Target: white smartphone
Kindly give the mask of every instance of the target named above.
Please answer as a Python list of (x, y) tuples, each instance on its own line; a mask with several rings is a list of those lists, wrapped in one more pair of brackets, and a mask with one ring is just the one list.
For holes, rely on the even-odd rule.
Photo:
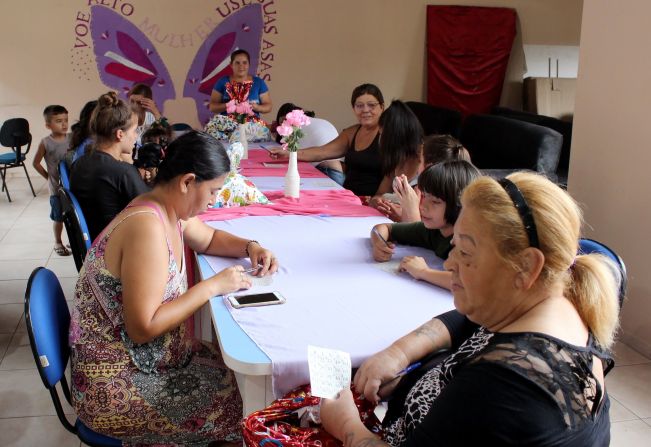
[(278, 292), (272, 292), (255, 294), (235, 295), (229, 295), (228, 300), (234, 308), (238, 308), (257, 306), (265, 306), (269, 305), (282, 304), (286, 302), (285, 298)]

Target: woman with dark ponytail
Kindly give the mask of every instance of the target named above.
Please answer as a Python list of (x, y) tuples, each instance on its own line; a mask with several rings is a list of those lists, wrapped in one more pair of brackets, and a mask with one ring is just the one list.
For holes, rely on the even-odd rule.
[(70, 333), (72, 357), (72, 403), (81, 421), (95, 431), (119, 439), (130, 445), (206, 445), (212, 441), (241, 443), (242, 403), (233, 372), (226, 367), (220, 354), (213, 346), (201, 343), (186, 332), (185, 322), (212, 297), (251, 287), (251, 277), (245, 273), (242, 265), (227, 268), (189, 288), (186, 279), (187, 262), (184, 256), (184, 245), (199, 253), (249, 259), (258, 276), (273, 274), (279, 266), (273, 254), (257, 242), (213, 229), (194, 216), (214, 204), (216, 194), (230, 170), (230, 161), (221, 143), (205, 133), (190, 132), (172, 141), (160, 166), (153, 190), (134, 199), (102, 232), (88, 253), (77, 284)]
[(394, 378), (403, 369), (431, 353), (448, 347), (451, 353), (414, 382), (401, 398), (391, 398), (385, 419), (382, 441), (364, 427), (349, 390), (342, 391), (337, 399), (321, 402), (321, 418), (325, 428), (349, 447), (365, 445), (455, 445), (608, 446), (610, 439), (609, 400), (603, 379), (614, 364), (609, 354), (618, 324), (620, 272), (608, 258), (597, 254), (577, 255), (582, 219), (579, 207), (566, 192), (544, 177), (531, 173), (515, 173), (500, 181), (480, 176), (463, 191), (461, 212), (454, 227), (453, 248), (444, 266), (452, 275), (452, 291), (456, 310), (433, 319), (366, 361), (354, 377), (354, 387), (372, 401), (396, 388)]

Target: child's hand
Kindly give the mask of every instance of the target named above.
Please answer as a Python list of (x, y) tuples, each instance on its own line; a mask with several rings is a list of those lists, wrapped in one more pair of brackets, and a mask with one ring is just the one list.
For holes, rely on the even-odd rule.
[(402, 207), (401, 218), (401, 222), (415, 222), (420, 221), (420, 216), (419, 207), (421, 195), (419, 190), (410, 186), (407, 178), (404, 174), (395, 178), (393, 183), (394, 193), (399, 196)]
[(423, 273), (429, 269), (425, 261), (422, 257), (414, 256), (407, 256), (402, 259), (399, 268), (400, 271), (404, 271), (410, 274), (413, 278), (418, 279), (423, 279)]
[[(386, 262), (390, 260), (394, 252), (395, 245), (391, 242), (386, 242), (388, 235), (383, 234), (380, 232), (384, 231), (379, 227), (374, 227), (371, 233), (371, 240), (373, 256), (374, 260), (378, 262)], [(379, 233), (382, 237), (380, 239)]]

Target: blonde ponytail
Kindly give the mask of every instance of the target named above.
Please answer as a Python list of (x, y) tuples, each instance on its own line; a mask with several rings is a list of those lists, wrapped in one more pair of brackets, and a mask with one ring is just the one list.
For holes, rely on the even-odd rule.
[(583, 320), (593, 334), (598, 343), (604, 348), (609, 348), (613, 343), (615, 333), (618, 327), (619, 301), (619, 290), (621, 275), (617, 266), (607, 257), (599, 254), (577, 255), (574, 265), (570, 269), (571, 276), (565, 292), (567, 298), (571, 300)]

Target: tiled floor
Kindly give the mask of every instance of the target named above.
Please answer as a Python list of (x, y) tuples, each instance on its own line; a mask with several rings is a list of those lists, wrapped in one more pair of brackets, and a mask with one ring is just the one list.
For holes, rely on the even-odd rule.
[[(77, 274), (72, 257), (62, 258), (52, 252), (52, 240), (47, 187), (42, 179), (33, 179), (38, 195), (34, 199), (24, 178), (16, 178), (9, 181), (13, 202), (8, 203), (4, 194), (0, 194), (0, 446), (51, 446), (64, 447), (81, 445), (77, 438), (63, 429), (56, 416), (49, 394), (43, 386), (34, 364), (23, 320), (23, 299), (27, 279), (34, 268), (43, 265), (53, 270), (61, 281), (66, 297), (71, 298)], [(618, 344), (615, 350), (617, 366), (607, 379), (607, 387), (611, 397), (612, 447), (651, 446), (651, 361), (623, 344)], [(66, 407), (68, 414), (73, 412)]]

